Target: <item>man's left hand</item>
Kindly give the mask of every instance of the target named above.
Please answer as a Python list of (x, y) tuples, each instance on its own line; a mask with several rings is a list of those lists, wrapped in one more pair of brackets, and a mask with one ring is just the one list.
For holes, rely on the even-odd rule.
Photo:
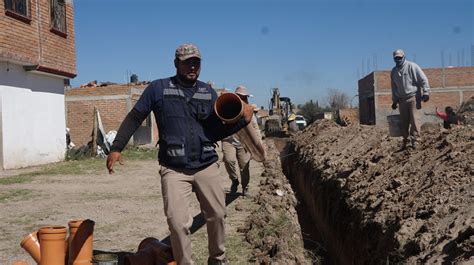
[(423, 95), (421, 99), (422, 99), (423, 102), (425, 102), (429, 101), (429, 95)]
[(251, 120), (253, 116), (254, 112), (254, 108), (249, 104), (243, 102), (243, 116), (248, 124)]

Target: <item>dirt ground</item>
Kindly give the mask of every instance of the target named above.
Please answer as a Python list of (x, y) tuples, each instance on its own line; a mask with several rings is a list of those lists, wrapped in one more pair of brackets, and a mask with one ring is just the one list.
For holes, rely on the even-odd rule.
[[(0, 217), (2, 221), (0, 228), (0, 264), (10, 265), (14, 260), (25, 260), (34, 265), (33, 259), (20, 247), (20, 242), (24, 236), (44, 225), (66, 225), (69, 220), (90, 218), (95, 221), (94, 239), (93, 243), (95, 252), (118, 253), (121, 257), (126, 252), (135, 252), (140, 241), (148, 237), (154, 237), (164, 241), (168, 236), (168, 228), (164, 214), (158, 172), (159, 166), (155, 159), (144, 161), (125, 161), (126, 166), (116, 166), (116, 174), (109, 175), (104, 167), (97, 170), (91, 169), (87, 174), (71, 175), (38, 175), (23, 183), (0, 185), (0, 194), (4, 199), (0, 200)], [(243, 224), (253, 208), (253, 198), (237, 196), (228, 198), (228, 215), (226, 220), (228, 257), (238, 263), (246, 263), (251, 251), (241, 232), (237, 232), (237, 228)], [(192, 213), (196, 219), (192, 229), (193, 253), (196, 264), (204, 264), (207, 258), (207, 243), (206, 230), (199, 215), (200, 212), (196, 198), (192, 202)], [(262, 164), (251, 161), (251, 172), (250, 194), (256, 194), (263, 169)], [(38, 168), (1, 172), (0, 178), (8, 178), (24, 172), (32, 172)], [(231, 187), (224, 166), (220, 161), (224, 188)]]
[(350, 261), (354, 264), (406, 263), (411, 264), (474, 264), (474, 126), (467, 124), (447, 131), (434, 124), (422, 126), (422, 139), (415, 149), (400, 150), (401, 139), (388, 137), (387, 130), (371, 126), (358, 126), (342, 127), (330, 121), (320, 121), (310, 126), (291, 140), (292, 147), (289, 169), (291, 177), (306, 201), (308, 210), (313, 212), (314, 223), (318, 224), (323, 240), (333, 253), (339, 251), (338, 259), (341, 264)]

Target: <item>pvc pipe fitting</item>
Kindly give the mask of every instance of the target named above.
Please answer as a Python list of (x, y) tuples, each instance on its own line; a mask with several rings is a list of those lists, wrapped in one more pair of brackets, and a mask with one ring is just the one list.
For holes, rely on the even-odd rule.
[(13, 261), (12, 265), (29, 265), (28, 262), (27, 262), (23, 260), (16, 260), (18, 261)]
[(34, 260), (36, 263), (40, 263), (41, 257), (40, 248), (40, 244), (38, 240), (38, 231), (34, 231), (28, 235), (21, 241), (20, 246), (27, 251)]

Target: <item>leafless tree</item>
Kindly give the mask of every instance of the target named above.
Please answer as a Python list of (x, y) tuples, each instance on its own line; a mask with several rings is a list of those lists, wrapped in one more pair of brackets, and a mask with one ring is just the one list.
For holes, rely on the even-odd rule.
[(327, 105), (334, 111), (335, 110), (345, 108), (349, 106), (350, 101), (350, 97), (345, 93), (337, 89), (328, 89), (326, 100)]

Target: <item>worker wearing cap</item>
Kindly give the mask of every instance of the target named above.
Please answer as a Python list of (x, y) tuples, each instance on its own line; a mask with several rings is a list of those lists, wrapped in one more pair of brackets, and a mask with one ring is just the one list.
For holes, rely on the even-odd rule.
[(192, 264), (191, 253), (190, 227), (193, 221), (189, 208), (191, 193), (195, 191), (207, 224), (208, 238), (209, 264), (228, 264), (225, 255), (225, 245), (224, 217), (226, 212), (225, 203), (225, 193), (221, 183), (222, 178), (216, 162), (218, 158), (215, 148), (216, 142), (234, 133), (248, 124), (252, 118), (253, 112), (252, 107), (244, 104), (244, 116), (235, 124), (231, 125), (225, 124), (219, 120), (213, 109), (217, 96), (216, 92), (207, 84), (198, 80), (201, 68), (201, 53), (194, 44), (183, 44), (176, 49), (174, 63), (177, 75), (167, 78), (152, 81), (145, 90), (136, 104), (121, 124), (107, 160), (107, 168), (112, 174), (114, 163), (121, 160), (120, 152), (124, 149), (129, 139), (147, 116), (153, 111), (160, 134), (158, 159), (160, 163), (160, 171), (162, 192), (165, 212), (170, 232), (171, 243), (174, 256), (178, 264)]
[[(227, 172), (232, 183), (230, 189), (230, 193), (237, 193), (239, 184), (242, 186), (242, 196), (248, 196), (248, 186), (250, 178), (250, 172), (249, 168), (251, 155), (244, 147), (236, 134), (234, 134), (222, 140), (223, 161)], [(248, 98), (253, 96), (248, 93), (247, 87), (239, 86), (235, 89), (235, 93), (239, 96), (243, 102), (248, 103)], [(252, 119), (252, 125), (258, 129), (258, 125), (255, 116)], [(239, 174), (240, 176), (240, 183), (239, 181)]]
[(430, 90), (428, 80), (426, 76), (422, 70), (416, 63), (406, 60), (404, 51), (399, 49), (398, 49), (393, 52), (393, 58), (396, 65), (392, 68), (391, 75), (392, 99), (392, 109), (397, 109), (399, 106), (401, 125), (401, 131), (403, 138), (402, 150), (406, 148), (410, 138), (412, 147), (415, 148), (417, 140), (420, 135), (419, 116), (418, 109), (421, 109), (421, 101), (426, 102), (429, 100), (429, 92)]

